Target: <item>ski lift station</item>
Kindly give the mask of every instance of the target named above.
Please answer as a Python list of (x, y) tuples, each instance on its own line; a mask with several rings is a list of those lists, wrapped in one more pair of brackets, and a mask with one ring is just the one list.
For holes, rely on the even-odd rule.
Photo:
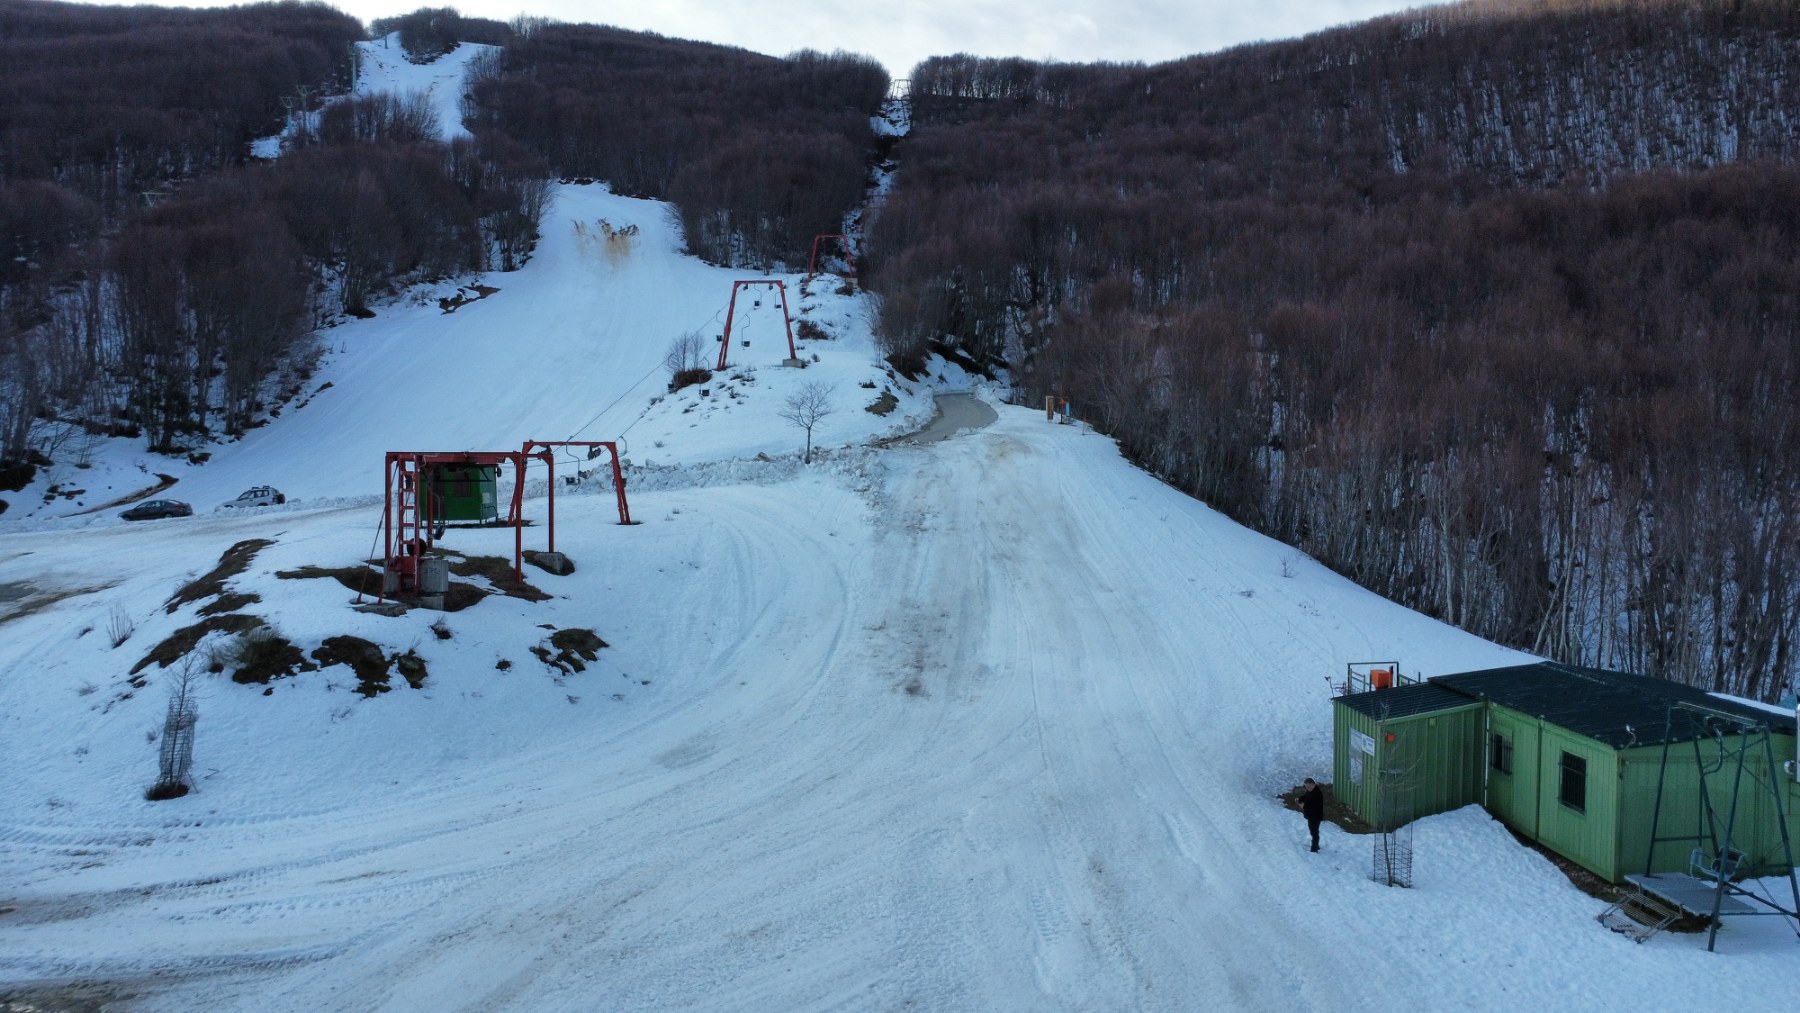
[[(1353, 665), (1334, 705), (1334, 795), (1379, 831), (1399, 812), (1409, 819), (1478, 803), (1515, 832), (1607, 880), (1654, 893), (1690, 895), (1665, 901), (1673, 913), (1711, 917), (1716, 932), (1718, 914), (1766, 913), (1786, 916), (1800, 936), (1800, 888), (1794, 877), (1794, 840), (1800, 836), (1800, 771), (1794, 711), (1752, 704), (1661, 679), (1547, 662), (1419, 679), (1401, 677), (1396, 664)], [(1786, 880), (1772, 901), (1755, 903), (1736, 896), (1743, 880), (1768, 877)]]

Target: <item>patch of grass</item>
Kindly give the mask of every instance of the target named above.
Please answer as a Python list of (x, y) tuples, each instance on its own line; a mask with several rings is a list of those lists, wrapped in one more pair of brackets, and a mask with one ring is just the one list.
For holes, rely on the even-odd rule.
[(308, 661), (299, 648), (266, 624), (259, 624), (240, 633), (234, 650), (232, 680), (240, 684), (266, 684), (277, 678), (292, 676), (298, 672), (316, 670), (318, 666)]
[(896, 396), (890, 391), (883, 391), (876, 401), (864, 409), (879, 416), (886, 416), (896, 409), (898, 404)]
[(310, 655), (322, 668), (338, 664), (349, 666), (358, 678), (357, 692), (371, 698), (390, 690), (389, 672), (391, 663), (378, 645), (358, 637), (344, 635), (327, 638)]
[[(498, 556), (457, 556), (452, 558), (450, 568), (452, 575), (483, 578), (502, 594), (534, 602), (550, 600), (551, 596), (527, 582), (517, 579), (511, 561)], [(446, 611), (456, 611), (450, 608), (447, 595)], [(453, 581), (452, 592), (456, 588)]]
[(451, 580), (448, 586), (442, 611), (447, 612), (458, 612), (472, 606), (487, 596), (487, 592), (471, 584)]
[(795, 338), (806, 340), (828, 340), (832, 337), (831, 333), (810, 319), (801, 319), (795, 325)]
[(377, 594), (381, 587), (381, 572), (379, 568), (368, 565), (362, 565), (331, 568), (307, 565), (293, 570), (276, 571), (275, 576), (279, 579), (311, 579), (328, 578), (337, 580), (341, 585), (356, 593)]
[(560, 650), (574, 652), (591, 661), (597, 659), (597, 651), (610, 646), (591, 629), (571, 628), (556, 631), (551, 637), (551, 643)]
[(197, 613), (202, 616), (221, 615), (239, 611), (262, 600), (259, 594), (252, 593), (227, 592), (198, 609)]
[(165, 669), (191, 652), (200, 640), (213, 633), (241, 634), (265, 624), (259, 617), (243, 614), (231, 614), (210, 617), (200, 622), (178, 630), (151, 649), (130, 671), (133, 676), (154, 662)]
[(597, 660), (599, 650), (610, 646), (590, 629), (571, 628), (554, 631), (549, 639), (549, 646), (538, 644), (529, 650), (544, 663), (566, 673), (585, 671), (586, 662)]
[(225, 581), (244, 572), (259, 552), (275, 542), (268, 539), (250, 539), (236, 543), (223, 553), (218, 564), (209, 572), (184, 586), (164, 604), (166, 613), (173, 614), (182, 605), (223, 594)]

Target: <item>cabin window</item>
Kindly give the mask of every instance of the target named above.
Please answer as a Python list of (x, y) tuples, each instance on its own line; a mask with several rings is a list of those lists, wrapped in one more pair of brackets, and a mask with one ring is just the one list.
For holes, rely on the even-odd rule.
[(1491, 738), (1490, 761), (1492, 768), (1499, 773), (1510, 775), (1513, 771), (1513, 743), (1511, 739), (1500, 733), (1493, 733)]
[(1559, 799), (1562, 804), (1578, 812), (1585, 812), (1587, 777), (1587, 759), (1565, 751), (1561, 754)]

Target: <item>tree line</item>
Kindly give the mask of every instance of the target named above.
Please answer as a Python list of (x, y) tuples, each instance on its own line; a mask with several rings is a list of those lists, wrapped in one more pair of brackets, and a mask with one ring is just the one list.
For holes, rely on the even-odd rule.
[[(80, 53), (80, 82), (95, 82), (96, 95), (135, 96), (143, 108), (100, 105), (71, 120), (110, 134), (89, 161), (54, 154), (58, 123), (7, 105), (7, 173), (0, 181), (0, 375), (0, 455), (16, 486), (39, 422), (60, 419), (89, 430), (141, 435), (152, 449), (178, 453), (213, 435), (242, 433), (294, 386), (279, 374), (303, 369), (310, 332), (340, 314), (365, 315), (372, 297), (405, 282), (492, 268), (510, 271), (528, 254), (549, 194), (543, 161), (503, 135), (441, 143), (435, 110), (421, 98), (381, 95), (321, 100), (347, 87), (357, 23), (323, 6), (285, 3), (202, 12), (15, 2), (0, 7), (4, 44), (32, 58), (6, 64), (7, 84), (45, 95), (86, 84), (33, 79), (43, 49)], [(241, 91), (247, 66), (291, 47), (335, 54), (301, 70), (290, 60), (269, 89)], [(292, 118), (283, 156), (264, 165), (247, 159), (250, 137), (275, 132)], [(305, 33), (321, 22), (334, 33), (328, 46)], [(203, 133), (212, 147), (188, 145)]]
[(160, 190), (170, 181), (245, 163), (250, 140), (281, 130), (286, 107), (304, 91), (342, 90), (350, 85), (355, 67), (354, 43), (364, 35), (359, 22), (320, 3), (271, 3), (214, 11), (144, 7), (106, 7), (35, 0), (0, 0), (0, 149), (0, 185), (44, 180), (98, 204), (107, 221), (114, 223), (140, 203), (143, 192)]
[(780, 59), (743, 50), (589, 25), (542, 24), (514, 38), (497, 59), (482, 66), (472, 82), (471, 130), (504, 134), (538, 153), (559, 177), (604, 179), (622, 194), (672, 201), (679, 210), (690, 252), (715, 263), (752, 267), (804, 261), (814, 235), (842, 232), (844, 217), (861, 202), (866, 164), (874, 151), (869, 122), (886, 96), (889, 80), (881, 65), (863, 56), (802, 51)]
[(912, 73), (914, 128), (895, 189), (876, 218), (862, 262), (866, 282), (883, 295), (882, 340), (902, 362), (939, 339), (1014, 370), (1022, 393), (1066, 395), (1143, 466), (1385, 595), (1487, 637), (1568, 661), (1627, 668), (1771, 700), (1800, 673), (1800, 459), (1789, 449), (1800, 342), (1800, 229), (1794, 135), (1780, 100), (1800, 81), (1800, 16), (1786, 4), (1747, 2), (1474, 4), (1428, 9), (1299, 40), (1160, 65), (1075, 67), (957, 57), (929, 59)]
[[(373, 34), (397, 36), (409, 59), (425, 63), (469, 41), (506, 47), (475, 61), (462, 112), (474, 137), (443, 144), (430, 106), (394, 96), (342, 97), (354, 79), (360, 24), (323, 4), (286, 2), (205, 11), (0, 0), (0, 249), (0, 484), (16, 487), (58, 419), (93, 430), (141, 435), (151, 447), (174, 453), (256, 424), (301, 366), (312, 330), (341, 314), (365, 315), (373, 298), (407, 281), (523, 264), (536, 240), (552, 177), (605, 179), (623, 192), (675, 201), (695, 254), (744, 267), (800, 262), (815, 234), (842, 232), (844, 216), (859, 204), (872, 143), (867, 126), (889, 87), (886, 73), (868, 58), (801, 51), (781, 60), (735, 49), (521, 16), (506, 24), (430, 7), (372, 23)], [(249, 141), (286, 129), (282, 157), (265, 165), (249, 157)]]

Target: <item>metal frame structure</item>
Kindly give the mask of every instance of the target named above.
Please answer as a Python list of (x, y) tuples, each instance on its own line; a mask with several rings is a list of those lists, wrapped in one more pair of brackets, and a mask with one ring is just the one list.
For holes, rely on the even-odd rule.
[(807, 278), (809, 282), (816, 273), (820, 240), (835, 239), (841, 241), (848, 270), (848, 276), (855, 278), (857, 274), (851, 242), (848, 236), (843, 234), (819, 234), (814, 237), (812, 247)]
[(773, 286), (780, 294), (789, 351), (789, 359), (793, 360), (799, 358), (795, 349), (791, 316), (789, 312), (784, 282), (777, 280), (741, 280), (734, 282), (727, 313), (716, 370), (721, 371), (726, 370), (729, 349), (731, 345), (731, 330), (735, 314), (735, 303), (740, 289), (753, 286)]
[[(1793, 850), (1781, 801), (1780, 768), (1775, 758), (1769, 725), (1751, 718), (1682, 701), (1668, 707), (1662, 755), (1644, 875), (1625, 877), (1644, 892), (1656, 894), (1684, 909), (1709, 916), (1707, 949), (1712, 952), (1722, 915), (1777, 915), (1793, 920), (1800, 936), (1800, 880), (1796, 879)], [(1777, 867), (1742, 868), (1741, 857), (1732, 840), (1739, 811), (1748, 756), (1760, 749), (1767, 764), (1768, 781), (1765, 785), (1752, 770), (1748, 776), (1771, 795), (1783, 850), (1783, 861)], [(1699, 796), (1695, 833), (1658, 834), (1675, 720), (1678, 710), (1701, 732), (1692, 738)], [(1739, 885), (1734, 879), (1778, 870), (1788, 878), (1794, 908), (1786, 908)], [(1658, 843), (1691, 841), (1695, 844), (1687, 875), (1651, 873)], [(1732, 765), (1730, 799), (1722, 820), (1707, 781), (1709, 775), (1725, 770)], [(1710, 764), (1703, 755), (1701, 742), (1710, 737), (1717, 750)], [(1726, 744), (1727, 735), (1736, 735), (1736, 746)]]
[(506, 524), (515, 530), (515, 578), (523, 581), (523, 503), (526, 470), (531, 460), (543, 461), (548, 469), (548, 551), (555, 551), (555, 501), (554, 447), (588, 447), (592, 459), (603, 449), (609, 451), (621, 525), (632, 524), (617, 443), (609, 441), (526, 441), (519, 451), (387, 452), (384, 467), (384, 506), (383, 517), (384, 575), (379, 601), (387, 598), (391, 589), (408, 592), (417, 590), (419, 562), (442, 534), (442, 523), (432, 523), (437, 514), (426, 474), (446, 465), (501, 466), (511, 462), (516, 472)]
[(1407, 676), (1401, 673), (1399, 661), (1379, 661), (1375, 662), (1351, 662), (1346, 664), (1346, 677), (1341, 686), (1333, 687), (1340, 696), (1382, 689), (1391, 689), (1424, 681), (1417, 676)]
[[(547, 535), (548, 551), (555, 552), (555, 496), (554, 455), (549, 448), (564, 447), (585, 447), (589, 449), (589, 459), (594, 458), (602, 448), (610, 453), (619, 520), (620, 525), (632, 525), (619, 452), (616, 441), (543, 441), (527, 440), (522, 447), (522, 454), (544, 461), (548, 469), (549, 482)], [(533, 448), (544, 448), (544, 454), (534, 454)], [(515, 498), (522, 502), (522, 495), (515, 489)]]

